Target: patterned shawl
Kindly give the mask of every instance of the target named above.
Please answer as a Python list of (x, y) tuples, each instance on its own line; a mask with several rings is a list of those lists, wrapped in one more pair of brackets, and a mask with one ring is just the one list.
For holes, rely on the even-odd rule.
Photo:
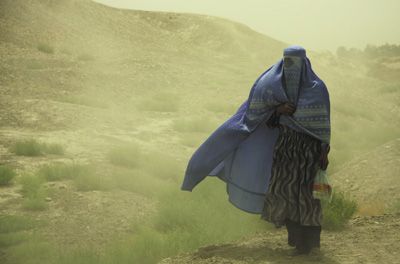
[(252, 131), (260, 122), (269, 118), (279, 104), (288, 102), (297, 106), (296, 111), (293, 116), (282, 116), (282, 121), (291, 128), (300, 132), (308, 134), (328, 144), (330, 141), (330, 104), (328, 91), (324, 83), (313, 71), (309, 60), (305, 55), (305, 50), (298, 46), (293, 46), (284, 50), (284, 58), (289, 57), (294, 61), (294, 65), (289, 68), (283, 67), (283, 60), (281, 60), (259, 77), (253, 86), (249, 96), (246, 115), (244, 123), (247, 127), (248, 131)]

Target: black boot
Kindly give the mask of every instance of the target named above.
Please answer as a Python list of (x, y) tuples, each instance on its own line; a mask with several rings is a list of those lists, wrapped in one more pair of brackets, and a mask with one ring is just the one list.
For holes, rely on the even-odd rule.
[(288, 242), (289, 246), (295, 247), (295, 248), (288, 251), (288, 255), (293, 256), (305, 254), (309, 253), (307, 251), (306, 244), (304, 240), (303, 231), (301, 227), (299, 222), (291, 221), (293, 220), (286, 219), (285, 221), (286, 227), (288, 231)]

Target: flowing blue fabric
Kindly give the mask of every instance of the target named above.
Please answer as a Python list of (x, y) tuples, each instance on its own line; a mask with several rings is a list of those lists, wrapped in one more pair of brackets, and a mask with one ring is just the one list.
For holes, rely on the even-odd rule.
[(250, 213), (260, 214), (263, 208), (264, 198), (267, 192), (272, 164), (275, 143), (280, 131), (275, 128), (269, 128), (265, 122), (271, 117), (278, 105), (285, 103), (291, 103), (296, 105), (296, 112), (291, 116), (281, 116), (280, 121), (294, 130), (310, 135), (325, 143), (329, 144), (330, 136), (330, 110), (329, 95), (325, 85), (312, 70), (304, 49), (298, 46), (293, 46), (284, 50), (284, 57), (290, 57), (294, 62), (293, 66), (288, 68), (283, 66), (283, 60), (279, 61), (260, 76), (253, 85), (248, 98), (234, 115), (218, 128), (195, 152), (189, 162), (181, 189), (190, 191), (207, 176), (216, 176), (227, 183), (227, 191), (229, 195), (229, 201), (240, 209)]

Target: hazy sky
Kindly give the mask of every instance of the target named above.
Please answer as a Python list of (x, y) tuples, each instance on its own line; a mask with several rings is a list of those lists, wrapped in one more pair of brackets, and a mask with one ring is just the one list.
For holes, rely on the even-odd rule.
[(368, 44), (381, 45), (386, 43), (400, 45), (400, 0), (94, 0), (98, 2), (115, 7), (143, 10), (199, 13), (223, 17), (240, 22), (257, 31), (279, 40), (292, 44), (301, 45), (307, 49), (318, 50), (330, 50), (335, 52), (338, 46), (354, 47), (362, 49)]

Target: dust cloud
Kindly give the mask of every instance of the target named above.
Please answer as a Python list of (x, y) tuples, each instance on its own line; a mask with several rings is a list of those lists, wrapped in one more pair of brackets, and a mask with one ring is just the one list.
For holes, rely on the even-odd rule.
[[(19, 174), (11, 185), (0, 186), (0, 220), (21, 219), (20, 231), (0, 229), (0, 261), (8, 263), (155, 263), (165, 258), (195, 250), (200, 246), (223, 243), (262, 232), (270, 232), (271, 227), (255, 216), (239, 211), (228, 203), (223, 182), (209, 178), (191, 193), (179, 191), (188, 160), (197, 147), (221, 124), (232, 115), (246, 98), (253, 83), (259, 75), (281, 58), (283, 49), (287, 44), (256, 32), (241, 24), (224, 19), (204, 15), (126, 10), (107, 7), (88, 0), (35, 0), (29, 1), (2, 0), (0, 4), (0, 43), (1, 65), (0, 72), (1, 162)], [(399, 58), (381, 58), (370, 61), (359, 61), (338, 57), (329, 52), (311, 52), (307, 53), (316, 72), (326, 83), (331, 94), (333, 131), (330, 174), (341, 175), (343, 169), (351, 171), (347, 162), (359, 159), (363, 167), (346, 177), (356, 179), (353, 175), (373, 168), (377, 172), (371, 178), (378, 178), (383, 185), (394, 179), (399, 160), (387, 162), (397, 155), (399, 131)], [(12, 148), (14, 144), (28, 139), (65, 146), (64, 155), (44, 154), (36, 157), (16, 155)], [(367, 74), (385, 66), (393, 81), (389, 82)], [(386, 208), (398, 211), (398, 200), (384, 200)], [(374, 156), (387, 165), (385, 175), (379, 173)], [(351, 188), (361, 190), (359, 186), (352, 182)], [(344, 178), (336, 184), (341, 186), (348, 178)]]
[(97, 2), (116, 7), (140, 10), (194, 13), (227, 18), (244, 24), (261, 33), (290, 44), (300, 45), (309, 50), (329, 50), (334, 53), (340, 45), (360, 49), (364, 49), (367, 44), (380, 45), (387, 43), (400, 44), (400, 37), (395, 34), (396, 26), (400, 24), (400, 19), (397, 13), (400, 8), (400, 3), (394, 0), (374, 1), (365, 2), (361, 0), (355, 0), (350, 2), (345, 0), (325, 1), (312, 0), (304, 1), (289, 0), (285, 1), (264, 1), (260, 0), (238, 1), (221, 0), (217, 2), (211, 0), (197, 1), (171, 0), (167, 2), (160, 0), (133, 1), (123, 0), (95, 0)]

